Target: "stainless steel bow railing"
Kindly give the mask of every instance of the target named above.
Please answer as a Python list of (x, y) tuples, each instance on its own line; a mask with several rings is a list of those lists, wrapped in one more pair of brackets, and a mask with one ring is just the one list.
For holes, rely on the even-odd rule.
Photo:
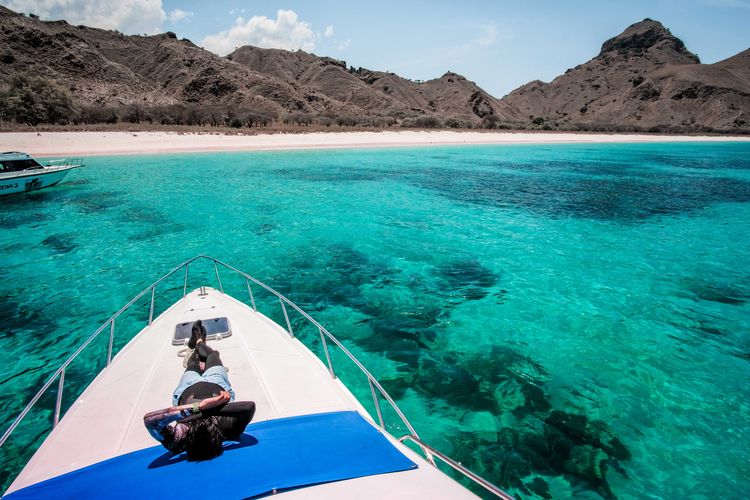
[(330, 353), (328, 341), (336, 345), (356, 366), (367, 378), (381, 429), (387, 432), (380, 403), (378, 393), (388, 402), (410, 433), (402, 437), (401, 441), (410, 440), (417, 445), (431, 464), (435, 466), (434, 456), (438, 458), (469, 479), (499, 497), (507, 499), (512, 497), (500, 489), (433, 448), (422, 442), (416, 431), (395, 402), (378, 381), (346, 347), (329, 331), (293, 302), (261, 281), (234, 267), (210, 256), (200, 255), (187, 260), (171, 270), (138, 294), (104, 323), (53, 373), (0, 438), (0, 448), (48, 389), (58, 380), (58, 385), (52, 427), (56, 426), (60, 418), (66, 368), (104, 331), (109, 329), (106, 369), (111, 364), (116, 321), (119, 317), (150, 292), (150, 303), (148, 325), (152, 324), (154, 317), (155, 293), (157, 286), (184, 268), (183, 299), (187, 293), (190, 264), (200, 259), (212, 261), (219, 290), (224, 293), (219, 271), (219, 265), (238, 274), (244, 278), (250, 301), (254, 311), (259, 312), (250, 283), (257, 285), (278, 298), (286, 323), (287, 331), (291, 337), (295, 336), (290, 322), (287, 305), (292, 308), (318, 329), (329, 372), (332, 378), (337, 378)]
[(44, 167), (57, 167), (61, 168), (70, 166), (71, 165), (79, 166), (83, 166), (83, 158), (72, 158), (68, 159), (50, 160), (45, 160), (41, 165)]

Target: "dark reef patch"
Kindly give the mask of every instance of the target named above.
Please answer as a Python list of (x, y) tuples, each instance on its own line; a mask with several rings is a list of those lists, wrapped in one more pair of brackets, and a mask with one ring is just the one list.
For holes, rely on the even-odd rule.
[[(420, 360), (419, 367), (412, 377), (412, 381), (415, 389), (431, 398), (440, 398), (455, 406), (463, 408), (486, 409), (487, 405), (477, 401), (476, 397), (479, 391), (479, 381), (470, 371), (460, 365), (438, 357), (429, 355), (423, 355)], [(488, 403), (489, 399), (485, 398), (484, 403)]]
[(54, 217), (50, 214), (42, 212), (30, 211), (21, 209), (17, 211), (11, 208), (6, 210), (6, 207), (0, 205), (0, 227), (7, 229), (13, 229), (28, 226), (35, 227), (44, 222), (52, 220)]
[(57, 331), (57, 323), (55, 319), (48, 314), (48, 309), (43, 306), (37, 308), (23, 303), (16, 298), (6, 293), (0, 292), (0, 317), (4, 318), (3, 322), (3, 326), (0, 330), (0, 338), (9, 338), (20, 332), (27, 331), (33, 326), (34, 331), (45, 332), (52, 332)]
[(695, 282), (687, 288), (688, 293), (699, 300), (731, 305), (740, 305), (746, 303), (750, 298), (750, 294), (738, 287), (733, 285), (716, 283), (702, 282)]
[(126, 223), (138, 224), (138, 232), (128, 237), (128, 241), (152, 240), (168, 234), (172, 234), (181, 232), (185, 230), (186, 226), (161, 212), (148, 207), (132, 206), (129, 206), (118, 215), (119, 220)]
[(73, 196), (70, 201), (76, 205), (81, 212), (88, 214), (95, 214), (105, 210), (115, 208), (121, 205), (120, 200), (124, 193), (112, 191), (90, 191)]
[(366, 285), (373, 286), (388, 280), (400, 272), (369, 258), (363, 253), (347, 245), (336, 244), (321, 248), (309, 247), (295, 253), (289, 264), (284, 266), (285, 272), (271, 279), (272, 286), (281, 290), (289, 290), (296, 303), (313, 310), (320, 310), (331, 305), (341, 305), (373, 316), (379, 309), (378, 304), (372, 304), (364, 298), (362, 287)]
[(327, 166), (324, 168), (299, 168), (281, 169), (274, 171), (278, 175), (297, 180), (312, 182), (321, 182), (325, 183), (375, 181), (387, 179), (394, 176), (394, 172), (389, 170), (358, 168), (351, 166)]
[(643, 165), (657, 165), (672, 168), (691, 170), (717, 170), (717, 168), (735, 170), (746, 170), (750, 169), (750, 162), (748, 162), (747, 156), (741, 151), (736, 151), (736, 154), (727, 154), (728, 150), (719, 155), (708, 155), (704, 153), (699, 155), (681, 154), (677, 157), (673, 155), (649, 153), (641, 156)]
[(549, 495), (544, 483), (533, 481), (532, 475), (563, 476), (572, 483), (580, 482), (607, 498), (615, 497), (606, 478), (611, 470), (623, 474), (620, 462), (631, 459), (630, 451), (604, 422), (589, 419), (584, 415), (556, 409), (546, 388), (547, 373), (541, 365), (509, 347), (495, 347), (486, 355), (477, 355), (464, 360), (460, 366), (454, 364), (454, 370), (422, 364), (425, 376), (434, 370), (446, 377), (454, 377), (455, 382), (445, 382), (439, 377), (429, 387), (417, 382), (416, 387), (432, 397), (446, 399), (450, 404), (479, 411), (483, 405), (498, 418), (508, 411), (517, 424), (497, 430), (497, 440), (489, 440), (480, 434), (463, 433), (453, 452), (462, 463), (471, 464), (493, 481), (528, 495)]
[(153, 240), (168, 234), (178, 233), (186, 230), (186, 227), (182, 224), (174, 222), (169, 222), (169, 223), (154, 225), (128, 237), (128, 241), (134, 241)]
[(553, 217), (570, 217), (635, 222), (655, 216), (694, 211), (719, 202), (750, 202), (750, 182), (727, 178), (651, 174), (645, 175), (608, 175), (594, 178), (562, 173), (547, 175), (510, 174), (506, 172), (486, 171), (463, 171), (458, 176), (454, 170), (434, 169), (428, 175), (410, 176), (413, 183), (460, 202), (501, 207), (514, 207)]
[(44, 239), (41, 243), (45, 246), (52, 249), (58, 253), (67, 253), (75, 249), (78, 245), (75, 240), (75, 235), (71, 233), (63, 233), (61, 234), (54, 234)]
[(444, 282), (443, 293), (448, 295), (450, 300), (457, 299), (461, 301), (466, 300), (478, 300), (487, 296), (490, 289), (496, 285), (500, 278), (497, 274), (481, 264), (477, 259), (466, 259), (464, 260), (455, 260), (437, 267), (437, 276)]
[(535, 477), (529, 482), (523, 484), (528, 488), (529, 492), (541, 498), (547, 499), (551, 499), (552, 497), (550, 492), (548, 483), (540, 477)]
[(629, 451), (602, 421), (592, 421), (582, 415), (575, 415), (555, 410), (544, 421), (549, 427), (565, 435), (578, 445), (588, 445), (603, 450), (611, 457), (621, 460), (628, 460), (632, 457)]
[[(750, 201), (750, 182), (727, 177), (668, 173), (658, 168), (644, 169), (642, 164), (693, 169), (714, 169), (717, 159), (691, 158), (684, 155), (660, 155), (649, 152), (639, 152), (637, 158), (628, 157), (625, 161), (613, 161), (608, 157), (598, 157), (596, 147), (589, 154), (595, 161), (568, 160), (500, 161), (494, 158), (480, 159), (470, 166), (458, 169), (420, 167), (409, 159), (404, 169), (358, 168), (351, 165), (328, 165), (310, 169), (285, 169), (276, 171), (278, 175), (309, 182), (365, 182), (386, 180), (401, 182), (432, 191), (459, 202), (490, 206), (519, 208), (551, 217), (575, 217), (632, 223), (658, 216), (679, 214), (699, 210), (714, 203)], [(750, 168), (750, 164), (743, 155), (738, 154), (720, 158), (722, 168), (741, 170)]]

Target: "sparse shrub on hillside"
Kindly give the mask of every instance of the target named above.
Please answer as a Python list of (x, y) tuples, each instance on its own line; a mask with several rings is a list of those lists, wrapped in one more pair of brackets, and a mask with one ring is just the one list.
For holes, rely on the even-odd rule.
[(201, 106), (194, 104), (189, 104), (185, 106), (184, 119), (186, 125), (205, 125), (206, 117)]
[(12, 79), (7, 89), (0, 93), (0, 118), (19, 123), (27, 123), (31, 125), (36, 125), (40, 123), (63, 124), (69, 123), (75, 119), (76, 113), (73, 103), (68, 93), (49, 80), (37, 77), (17, 76)]
[(488, 115), (482, 118), (482, 127), (488, 129), (496, 129), (499, 122), (499, 118), (496, 115), (492, 114), (493, 115)]
[(86, 106), (81, 108), (79, 116), (80, 121), (85, 124), (110, 123), (117, 123), (118, 119), (118, 116), (114, 108), (95, 105), (91, 106)]
[(452, 118), (448, 118), (445, 122), (445, 126), (449, 128), (464, 128), (464, 126), (462, 122), (455, 118), (451, 117)]
[(144, 115), (143, 111), (139, 105), (136, 104), (125, 107), (122, 113), (122, 121), (130, 123), (140, 123), (143, 118), (144, 120)]
[(409, 118), (405, 118), (400, 121), (400, 126), (403, 128), (415, 128), (416, 126), (415, 122), (416, 122), (415, 118), (411, 117), (407, 117)]
[(380, 128), (387, 128), (392, 126), (396, 124), (396, 120), (392, 117), (387, 116), (385, 117), (376, 117), (372, 118), (370, 122), (373, 127)]
[(345, 126), (355, 126), (359, 123), (358, 122), (357, 118), (349, 116), (339, 116), (336, 118), (336, 122), (340, 127)]
[(264, 127), (275, 120), (276, 117), (270, 114), (262, 112), (256, 111), (252, 111), (244, 113), (244, 121), (248, 127), (258, 126), (259, 127), (263, 126)]
[(284, 123), (287, 124), (293, 123), (294, 124), (307, 126), (311, 124), (314, 118), (309, 114), (298, 112), (290, 114), (283, 118)]
[(154, 110), (159, 123), (163, 125), (179, 125), (184, 124), (184, 114), (183, 109), (179, 106), (162, 106)]
[(404, 128), (427, 128), (429, 129), (442, 127), (442, 122), (438, 118), (430, 116), (424, 116), (420, 117), (412, 118), (407, 118), (402, 121), (400, 125)]
[(417, 121), (418, 126), (426, 128), (441, 128), (443, 125), (441, 120), (435, 117), (419, 117)]

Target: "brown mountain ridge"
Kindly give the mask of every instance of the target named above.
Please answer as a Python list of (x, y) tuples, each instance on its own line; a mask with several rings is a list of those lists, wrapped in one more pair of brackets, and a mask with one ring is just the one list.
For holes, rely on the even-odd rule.
[(683, 43), (658, 22), (647, 19), (629, 27), (621, 34), (605, 42), (599, 54), (590, 61), (569, 70), (549, 83), (535, 81), (518, 88), (503, 98), (503, 102), (523, 115), (553, 128), (596, 130), (715, 131), (750, 131), (750, 56), (747, 50), (729, 59), (713, 64), (700, 64), (698, 57), (687, 50)]
[(43, 21), (0, 8), (0, 116), (12, 120), (8, 98), (15, 88), (14, 77), (29, 76), (51, 82), (70, 97), (76, 110), (110, 110), (108, 117), (137, 121), (151, 109), (183, 110), (179, 122), (216, 112), (211, 123), (227, 124), (232, 116), (263, 115), (266, 119), (376, 126), (485, 127), (603, 130), (633, 130), (750, 132), (750, 50), (713, 65), (705, 65), (660, 23), (647, 19), (626, 29), (622, 34), (605, 42), (598, 56), (548, 83), (534, 81), (497, 100), (465, 77), (449, 72), (434, 80), (415, 82), (390, 73), (350, 67), (344, 62), (303, 52), (245, 46), (222, 58), (170, 33), (151, 36), (127, 36), (114, 31), (71, 25), (64, 21)]

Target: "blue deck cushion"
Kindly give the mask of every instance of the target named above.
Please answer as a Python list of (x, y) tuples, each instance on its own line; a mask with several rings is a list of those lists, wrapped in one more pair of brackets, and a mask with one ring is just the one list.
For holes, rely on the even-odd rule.
[(224, 453), (219, 457), (205, 462), (188, 462), (183, 454), (175, 456), (158, 446), (116, 457), (27, 487), (3, 497), (8, 500), (51, 498), (115, 498), (204, 499), (211, 498), (236, 499), (252, 497), (282, 490), (366, 476), (414, 469), (418, 466), (402, 454), (375, 428), (356, 412), (333, 412), (278, 419), (248, 425), (239, 442), (225, 443)]

